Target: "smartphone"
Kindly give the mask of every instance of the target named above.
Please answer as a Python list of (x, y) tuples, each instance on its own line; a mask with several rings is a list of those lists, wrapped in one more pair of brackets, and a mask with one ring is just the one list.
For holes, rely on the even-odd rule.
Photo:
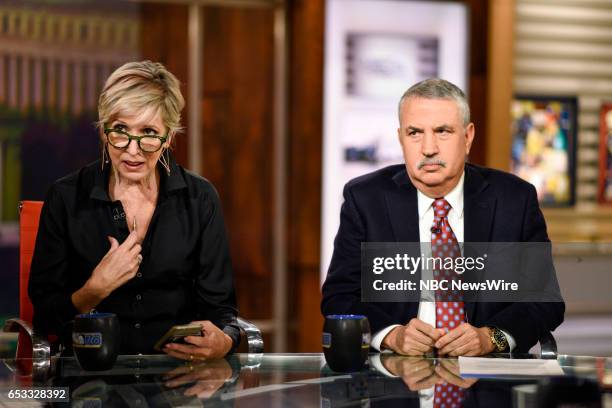
[(186, 325), (176, 325), (170, 328), (159, 340), (155, 345), (154, 350), (161, 351), (165, 344), (170, 343), (184, 343), (183, 338), (187, 336), (203, 336), (202, 326), (195, 324), (188, 324)]

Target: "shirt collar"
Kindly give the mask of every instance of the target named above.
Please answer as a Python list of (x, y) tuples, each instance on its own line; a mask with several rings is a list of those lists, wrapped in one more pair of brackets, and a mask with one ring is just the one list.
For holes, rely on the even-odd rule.
[[(184, 175), (175, 160), (172, 154), (167, 153), (170, 170), (170, 174), (167, 173), (165, 168), (158, 162), (157, 166), (160, 174), (160, 195), (166, 195), (175, 190), (179, 190), (187, 187), (185, 180)], [(93, 185), (90, 192), (90, 198), (102, 201), (111, 201), (108, 192), (108, 185), (110, 177), (111, 166), (107, 163), (102, 170), (98, 160), (95, 166)]]
[[(464, 184), (465, 170), (461, 176), (459, 181), (455, 187), (446, 195), (444, 197), (450, 205), (453, 210), (461, 217), (463, 214), (463, 200)], [(419, 218), (421, 221), (432, 205), (435, 199), (429, 197), (417, 189), (418, 210), (419, 214)]]

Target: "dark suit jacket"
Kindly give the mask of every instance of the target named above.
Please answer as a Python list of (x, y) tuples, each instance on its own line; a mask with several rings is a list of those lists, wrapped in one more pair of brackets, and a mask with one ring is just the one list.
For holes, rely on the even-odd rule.
[[(368, 316), (373, 334), (391, 324), (405, 324), (418, 313), (419, 302), (399, 303), (383, 302), (371, 303), (361, 302), (360, 242), (420, 242), (417, 190), (410, 181), (404, 165), (394, 165), (357, 178), (346, 184), (340, 218), (340, 225), (334, 244), (334, 251), (324, 285), (321, 309), (323, 314), (362, 314)], [(464, 183), (464, 242), (549, 242), (545, 221), (538, 204), (535, 188), (520, 178), (500, 171), (466, 164)], [(465, 307), (469, 322), (477, 327), (494, 326), (506, 331), (513, 336), (517, 344), (514, 352), (527, 352), (545, 332), (552, 331), (563, 321), (565, 306), (563, 302), (555, 303), (466, 303)]]

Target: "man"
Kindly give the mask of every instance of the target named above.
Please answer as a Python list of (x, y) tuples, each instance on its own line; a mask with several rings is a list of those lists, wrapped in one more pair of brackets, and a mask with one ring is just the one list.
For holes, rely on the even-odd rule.
[[(339, 230), (334, 243), (334, 251), (323, 290), (322, 311), (324, 315), (341, 313), (364, 314), (369, 318), (373, 334), (372, 347), (379, 350), (388, 349), (400, 354), (421, 355), (435, 350), (441, 355), (482, 355), (494, 352), (527, 352), (544, 333), (554, 330), (563, 320), (565, 303), (461, 303), (448, 313), (450, 302), (427, 301), (426, 293), (422, 294), (420, 302), (391, 303), (387, 302), (370, 303), (361, 301), (360, 248), (362, 242), (439, 242), (441, 233), (452, 237), (452, 244), (463, 242), (549, 242), (544, 218), (539, 208), (535, 189), (532, 185), (510, 174), (465, 163), (476, 132), (465, 96), (458, 87), (443, 79), (429, 79), (416, 84), (406, 91), (399, 102), (399, 122), (398, 135), (406, 165), (390, 166), (350, 181), (345, 187)], [(444, 314), (444, 321), (436, 317)]]

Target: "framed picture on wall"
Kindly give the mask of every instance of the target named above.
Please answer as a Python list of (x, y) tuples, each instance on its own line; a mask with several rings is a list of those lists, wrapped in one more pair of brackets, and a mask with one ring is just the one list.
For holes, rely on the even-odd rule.
[(575, 171), (577, 116), (577, 99), (573, 97), (517, 95), (512, 102), (512, 131), (511, 172), (531, 183), (535, 186), (541, 204), (548, 207), (569, 206), (573, 205), (575, 200)]
[(604, 102), (601, 107), (600, 114), (600, 143), (599, 178), (598, 199), (600, 203), (607, 204), (612, 204), (612, 102)]

